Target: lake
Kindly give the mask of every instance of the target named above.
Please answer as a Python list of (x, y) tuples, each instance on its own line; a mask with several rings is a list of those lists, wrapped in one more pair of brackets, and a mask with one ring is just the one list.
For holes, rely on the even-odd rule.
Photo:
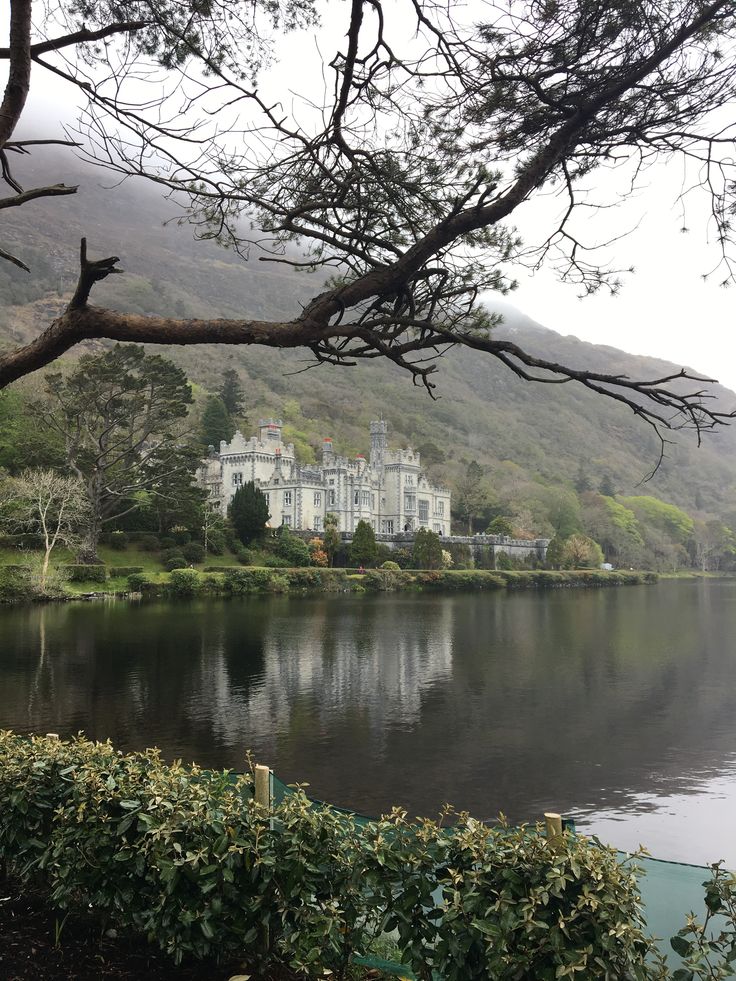
[(401, 803), (413, 814), (435, 814), (446, 800), (484, 820), (503, 812), (513, 821), (532, 820), (550, 808), (575, 817), (579, 826), (626, 850), (643, 842), (656, 857), (700, 863), (723, 859), (736, 866), (736, 643), (736, 580), (664, 582), (653, 586), (457, 595), (416, 595), (283, 597), (162, 603), (111, 601), (0, 609), (0, 726), (22, 732), (85, 733), (129, 750), (158, 745), (166, 758), (182, 757), (210, 767), (243, 769), (248, 748), (287, 782), (308, 782), (310, 794), (373, 815)]

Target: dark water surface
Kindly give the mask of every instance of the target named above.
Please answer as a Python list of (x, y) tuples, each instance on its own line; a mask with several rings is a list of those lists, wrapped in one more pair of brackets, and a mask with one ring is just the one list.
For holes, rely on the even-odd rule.
[(180, 757), (209, 766), (242, 769), (247, 748), (285, 780), (309, 782), (311, 794), (373, 815), (399, 802), (413, 813), (433, 814), (445, 800), (487, 819), (502, 810), (514, 821), (532, 819), (551, 808), (576, 816), (578, 823), (624, 849), (642, 842), (658, 857), (702, 863), (722, 858), (736, 866), (736, 581), (665, 582), (655, 586), (451, 596), (331, 596), (140, 604), (115, 601), (0, 610), (0, 726), (22, 732), (86, 733), (128, 750), (158, 745), (167, 758)]

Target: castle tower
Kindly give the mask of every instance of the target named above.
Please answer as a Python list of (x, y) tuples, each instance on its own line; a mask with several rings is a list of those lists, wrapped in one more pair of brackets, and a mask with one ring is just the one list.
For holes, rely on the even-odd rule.
[(325, 437), (323, 441), (322, 452), (322, 461), (324, 466), (329, 467), (334, 464), (333, 442), (330, 437)]
[(379, 473), (383, 471), (385, 451), (387, 444), (387, 423), (383, 419), (370, 422), (371, 449), (370, 456), (370, 465), (373, 470)]

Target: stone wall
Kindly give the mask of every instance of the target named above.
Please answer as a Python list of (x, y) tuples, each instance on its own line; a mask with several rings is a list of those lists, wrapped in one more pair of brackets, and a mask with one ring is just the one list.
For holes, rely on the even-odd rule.
[[(486, 556), (503, 552), (514, 558), (525, 559), (531, 556), (544, 562), (550, 539), (539, 539), (534, 540), (513, 539), (506, 536), (482, 534), (470, 536), (439, 536), (442, 547), (451, 551), (453, 546), (465, 546), (469, 548), (475, 564), (484, 568)], [(412, 550), (414, 542), (415, 532), (402, 532), (391, 535), (376, 533), (376, 541), (394, 549), (402, 548)], [(292, 531), (297, 535), (307, 541), (315, 537), (321, 537), (321, 533), (310, 531)], [(344, 543), (349, 544), (354, 536), (351, 532), (341, 532), (340, 537)]]

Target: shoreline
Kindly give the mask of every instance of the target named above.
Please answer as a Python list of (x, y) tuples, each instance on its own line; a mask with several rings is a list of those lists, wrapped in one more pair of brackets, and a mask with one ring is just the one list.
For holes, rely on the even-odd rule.
[(358, 595), (403, 592), (428, 593), (483, 592), (503, 590), (573, 588), (606, 588), (634, 585), (650, 585), (667, 576), (645, 571), (557, 570), (396, 570), (370, 569), (360, 574), (346, 569), (325, 568), (207, 567), (202, 571), (192, 568), (149, 574), (136, 572), (125, 576), (115, 576), (115, 567), (109, 567), (107, 578), (76, 581), (70, 590), (67, 583), (57, 595), (35, 596), (27, 567), (5, 566), (6, 574), (15, 575), (17, 580), (0, 595), (0, 604), (17, 605), (38, 602), (94, 601), (101, 599), (172, 599), (210, 596), (220, 598), (247, 595), (299, 595), (325, 593)]

